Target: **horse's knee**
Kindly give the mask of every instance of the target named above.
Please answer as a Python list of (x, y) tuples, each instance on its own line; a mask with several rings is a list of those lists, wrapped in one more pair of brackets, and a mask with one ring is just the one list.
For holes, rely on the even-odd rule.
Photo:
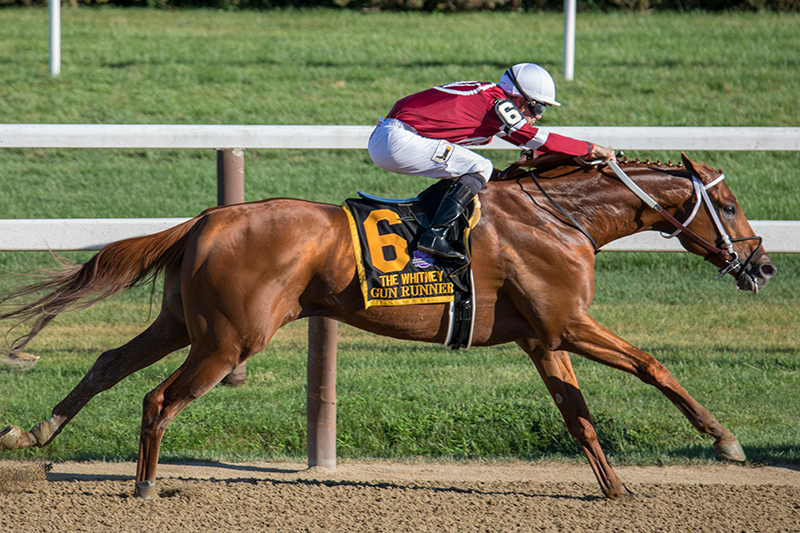
[(142, 404), (145, 412), (150, 411), (154, 409), (159, 409), (163, 402), (164, 396), (160, 386), (145, 394)]
[(671, 386), (676, 382), (670, 371), (654, 358), (649, 355), (635, 365), (636, 371), (636, 375), (640, 380), (646, 384), (658, 387)]
[(589, 443), (593, 443), (597, 442), (597, 436), (596, 431), (591, 421), (582, 417), (577, 417), (566, 421), (567, 429), (570, 434), (582, 444)]
[(165, 391), (162, 387), (159, 387), (146, 394), (143, 400), (143, 411), (141, 432), (142, 436), (146, 436), (160, 440), (162, 434), (169, 423), (180, 410), (188, 404), (190, 400), (184, 399), (178, 402), (166, 400)]

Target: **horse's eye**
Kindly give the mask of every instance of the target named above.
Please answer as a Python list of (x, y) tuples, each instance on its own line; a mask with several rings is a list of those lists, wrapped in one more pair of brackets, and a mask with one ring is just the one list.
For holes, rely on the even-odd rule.
[(727, 215), (732, 216), (736, 214), (736, 209), (735, 205), (731, 204), (727, 205), (723, 208), (723, 212)]

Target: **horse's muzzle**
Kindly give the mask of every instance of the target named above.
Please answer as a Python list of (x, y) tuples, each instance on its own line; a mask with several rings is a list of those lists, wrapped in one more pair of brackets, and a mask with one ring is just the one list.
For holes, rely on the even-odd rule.
[(762, 256), (748, 264), (747, 267), (742, 269), (736, 277), (735, 284), (738, 289), (747, 291), (751, 291), (755, 294), (758, 294), (759, 290), (765, 287), (773, 276), (777, 273), (777, 269), (769, 260), (765, 253)]

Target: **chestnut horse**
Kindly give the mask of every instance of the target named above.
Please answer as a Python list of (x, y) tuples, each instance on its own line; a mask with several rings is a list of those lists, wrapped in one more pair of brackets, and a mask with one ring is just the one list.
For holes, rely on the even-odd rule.
[[(281, 198), (210, 209), (193, 219), (161, 233), (109, 243), (85, 264), (66, 269), (59, 276), (0, 296), (1, 303), (45, 291), (37, 301), (20, 304), (0, 317), (32, 322), (32, 330), (13, 345), (12, 354), (20, 351), (54, 316), (68, 308), (85, 306), (163, 273), (164, 287), (160, 314), (146, 330), (125, 345), (103, 353), (79, 384), (53, 409), (51, 417), (26, 432), (12, 425), (0, 432), (0, 450), (47, 445), (94, 396), (176, 350), (192, 345), (184, 364), (144, 398), (135, 494), (145, 497), (153, 496), (160, 445), (166, 426), (187, 404), (203, 395), (249, 357), (264, 350), (278, 328), (301, 317), (326, 316), (367, 331), (400, 339), (442, 343), (447, 333), (447, 304), (364, 308), (348, 221), (341, 207)], [(623, 163), (630, 177), (659, 204), (652, 210), (606, 166), (582, 166), (570, 160), (532, 162), (541, 181), (534, 181), (528, 171), (517, 168), (509, 179), (491, 181), (480, 194), (483, 215), (472, 236), (476, 312), (472, 344), (481, 347), (516, 342), (531, 358), (562, 414), (570, 433), (578, 440), (605, 495), (611, 499), (629, 494), (604, 456), (567, 352), (631, 373), (669, 398), (699, 432), (713, 436), (715, 451), (724, 459), (742, 461), (746, 458), (738, 440), (680, 386), (664, 365), (593, 321), (587, 312), (593, 297), (595, 247), (646, 229), (673, 233), (676, 228), (663, 217), (692, 218), (689, 229), (677, 234), (683, 246), (734, 276), (738, 289), (758, 292), (776, 272), (730, 190), (708, 166), (693, 163), (683, 154), (683, 166)], [(698, 183), (710, 203), (692, 213), (702, 194), (694, 192)]]

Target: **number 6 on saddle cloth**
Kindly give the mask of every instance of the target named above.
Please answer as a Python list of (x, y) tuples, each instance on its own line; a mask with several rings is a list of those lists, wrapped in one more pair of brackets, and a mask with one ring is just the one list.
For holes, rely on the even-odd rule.
[[(474, 321), (473, 284), (470, 264), (462, 265), (441, 260), (417, 249), (417, 239), (425, 231), (450, 183), (442, 179), (413, 198), (398, 200), (381, 198), (359, 192), (361, 198), (344, 200), (342, 206), (348, 218), (356, 259), (357, 270), (365, 307), (407, 305), (437, 303), (449, 303), (449, 322), (447, 338), (443, 344), (455, 350), (470, 346)], [(458, 221), (455, 233), (461, 236), (460, 242), (454, 245), (461, 248), (466, 257), (471, 258), (470, 245), (470, 232), (480, 219), (480, 205), (476, 196), (463, 219)]]

